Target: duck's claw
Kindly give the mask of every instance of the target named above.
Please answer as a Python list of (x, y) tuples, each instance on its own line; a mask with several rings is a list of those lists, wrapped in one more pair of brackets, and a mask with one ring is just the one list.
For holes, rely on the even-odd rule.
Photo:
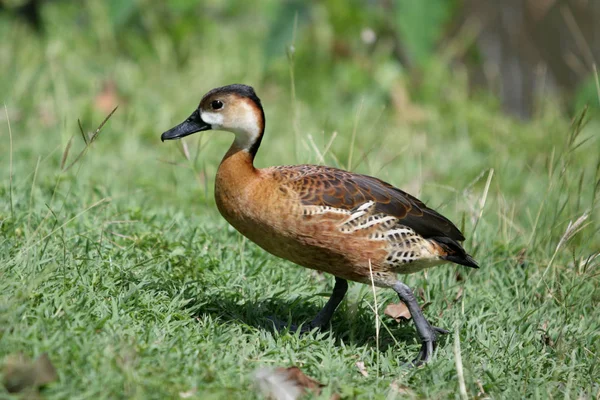
[(422, 340), (422, 346), (417, 357), (411, 362), (405, 364), (405, 366), (410, 367), (416, 367), (420, 366), (429, 362), (437, 346), (437, 338), (438, 334), (448, 334), (449, 332), (442, 328), (431, 326), (431, 332), (429, 336), (432, 340)]
[(423, 342), (421, 348), (417, 357), (411, 362), (404, 365), (410, 367), (417, 367), (425, 364), (429, 362), (433, 354), (435, 347), (435, 342)]
[(438, 333), (441, 334), (449, 334), (449, 331), (445, 330), (445, 329), (433, 326), (432, 325), (432, 329)]

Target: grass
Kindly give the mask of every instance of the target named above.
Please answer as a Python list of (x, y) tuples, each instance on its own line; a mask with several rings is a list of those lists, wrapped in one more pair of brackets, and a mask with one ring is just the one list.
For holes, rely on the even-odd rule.
[[(89, 1), (82, 8), (58, 2), (46, 6), (47, 35), (41, 39), (15, 20), (0, 24), (0, 87), (6, 109), (0, 123), (0, 358), (19, 351), (33, 357), (47, 351), (60, 377), (44, 389), (45, 398), (181, 398), (256, 398), (252, 375), (260, 366), (296, 366), (326, 385), (321, 399), (338, 392), (346, 398), (447, 397), (538, 398), (597, 398), (600, 392), (600, 246), (598, 201), (600, 146), (597, 121), (589, 114), (584, 125), (571, 121), (550, 102), (542, 102), (535, 120), (524, 123), (503, 117), (493, 99), (468, 93), (461, 68), (451, 70), (440, 60), (426, 67), (427, 81), (417, 90), (419, 118), (411, 118), (385, 94), (390, 82), (400, 91), (407, 77), (380, 48), (369, 58), (342, 59), (333, 70), (310, 71), (306, 45), (299, 42), (291, 65), (284, 49), (268, 62), (260, 56), (268, 29), (250, 22), (259, 15), (208, 23), (179, 39), (158, 28), (150, 35), (136, 37), (136, 27), (115, 28), (101, 2)], [(267, 110), (267, 132), (257, 160), (258, 166), (319, 161), (378, 176), (419, 196), (463, 227), (467, 246), (482, 266), (476, 271), (449, 265), (406, 277), (405, 282), (416, 290), (432, 323), (454, 332), (442, 340), (434, 359), (426, 368), (406, 369), (401, 366), (420, 348), (412, 324), (398, 324), (382, 315), (384, 306), (397, 299), (393, 293), (353, 283), (328, 332), (304, 336), (270, 331), (268, 315), (299, 323), (312, 317), (326, 301), (334, 281), (271, 256), (240, 236), (218, 215), (211, 193), (217, 164), (232, 138), (222, 131), (193, 136), (181, 143), (160, 144), (159, 134), (189, 115), (205, 90), (236, 81), (254, 85)], [(97, 98), (107, 80), (116, 83), (119, 108), (73, 168), (66, 168), (86, 146), (79, 132), (78, 118), (88, 136), (108, 114)], [(157, 26), (161, 14), (142, 9), (142, 27)], [(358, 88), (346, 85), (357, 74), (369, 85)], [(363, 361), (369, 377), (360, 374), (355, 362)], [(328, 49), (317, 34), (316, 53)], [(299, 30), (297, 40), (311, 34)], [(289, 81), (291, 67), (296, 90)], [(376, 336), (377, 314), (381, 326)]]

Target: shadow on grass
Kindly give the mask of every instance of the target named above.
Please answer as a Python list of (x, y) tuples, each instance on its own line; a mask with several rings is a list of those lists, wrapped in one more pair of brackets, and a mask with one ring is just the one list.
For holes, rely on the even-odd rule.
[[(308, 323), (318, 313), (325, 302), (320, 305), (311, 300), (315, 297), (321, 297), (321, 293), (304, 298), (290, 299), (283, 295), (257, 301), (240, 299), (234, 295), (216, 298), (200, 298), (188, 304), (189, 309), (193, 309), (192, 317), (200, 317), (208, 314), (217, 320), (238, 323), (271, 332), (276, 335), (289, 333), (296, 334), (289, 330), (290, 326)], [(346, 299), (336, 311), (328, 328), (322, 331), (333, 336), (337, 345), (344, 343), (359, 346), (370, 345), (376, 347), (376, 336), (375, 317), (371, 310), (359, 307), (353, 312), (349, 310), (348, 302)], [(416, 331), (412, 321), (398, 323), (384, 316), (384, 321), (390, 331), (380, 326), (379, 351), (386, 351), (391, 347), (416, 344)], [(275, 321), (284, 326), (278, 330)], [(447, 340), (443, 336), (439, 338), (442, 344)], [(317, 336), (315, 331), (306, 335)]]

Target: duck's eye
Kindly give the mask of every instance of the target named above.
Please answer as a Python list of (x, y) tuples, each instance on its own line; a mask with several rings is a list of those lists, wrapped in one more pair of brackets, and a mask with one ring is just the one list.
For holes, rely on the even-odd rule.
[(212, 109), (217, 110), (222, 108), (223, 106), (223, 102), (219, 100), (213, 100), (211, 104)]

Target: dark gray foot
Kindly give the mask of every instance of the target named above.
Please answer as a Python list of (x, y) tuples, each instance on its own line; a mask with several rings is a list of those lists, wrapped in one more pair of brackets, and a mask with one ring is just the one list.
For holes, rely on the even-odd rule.
[(393, 287), (394, 291), (399, 295), (400, 300), (406, 304), (410, 312), (418, 334), (422, 342), (422, 346), (418, 356), (412, 362), (407, 364), (409, 366), (418, 366), (429, 362), (432, 356), (436, 346), (438, 334), (446, 334), (449, 332), (444, 329), (432, 326), (425, 318), (420, 307), (417, 302), (410, 288), (399, 280)]
[(281, 331), (287, 328), (292, 332), (296, 332), (299, 330), (301, 334), (304, 334), (310, 332), (315, 328), (322, 329), (326, 327), (329, 323), (333, 314), (343, 299), (348, 289), (348, 284), (346, 280), (336, 277), (335, 280), (335, 284), (332, 295), (324, 307), (316, 316), (313, 320), (308, 323), (304, 324), (299, 327), (295, 325), (289, 326), (282, 321), (274, 317), (270, 317), (268, 318), (273, 324), (276, 330)]
[[(423, 341), (422, 346), (417, 357), (412, 361), (410, 363), (406, 363), (405, 366), (412, 367), (416, 367), (425, 364), (429, 362), (437, 345), (437, 341), (435, 339), (432, 341)], [(448, 334), (449, 332), (441, 328), (436, 327), (432, 326), (433, 331), (433, 335), (437, 338), (438, 334)]]

